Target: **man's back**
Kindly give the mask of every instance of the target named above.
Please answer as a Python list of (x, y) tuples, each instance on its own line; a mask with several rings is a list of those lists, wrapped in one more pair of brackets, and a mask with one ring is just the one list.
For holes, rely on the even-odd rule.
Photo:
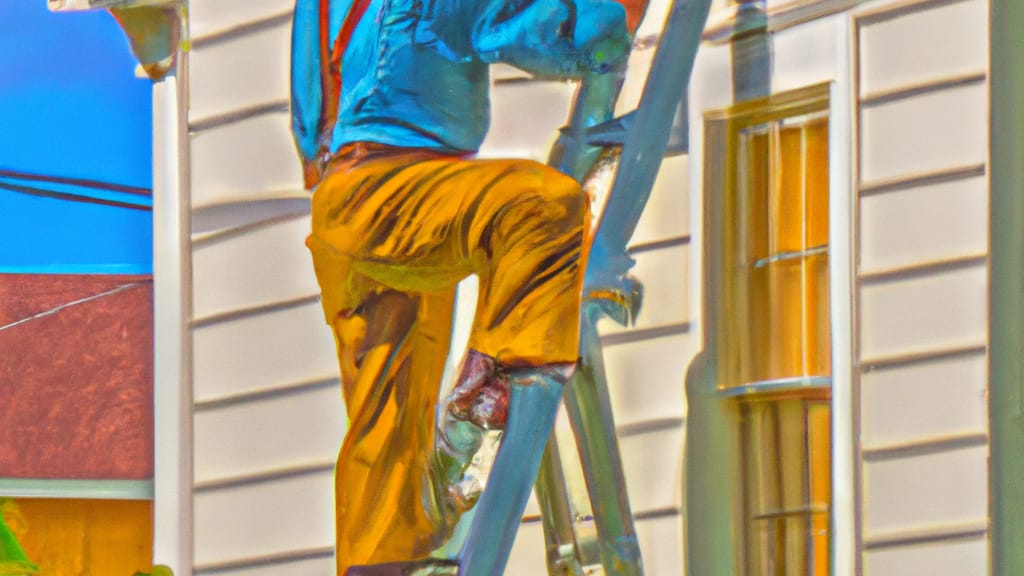
[[(396, 146), (451, 151), (475, 151), (484, 139), (489, 121), (488, 63), (505, 62), (532, 72), (566, 78), (589, 72), (600, 72), (623, 63), (630, 45), (623, 6), (610, 0), (369, 0), (351, 35), (340, 66), (342, 79), (337, 120), (331, 132), (330, 149), (332, 153), (348, 142), (367, 141)], [(297, 53), (305, 47), (310, 58), (297, 58), (296, 67), (313, 67), (318, 52), (309, 48), (319, 45), (319, 23), (315, 21), (317, 0), (298, 0), (295, 43)], [(317, 139), (312, 120), (320, 114), (319, 95), (297, 93), (293, 95), (297, 121), (306, 118), (306, 131), (296, 129), (304, 155), (316, 149)], [(329, 39), (336, 39), (352, 4), (347, 0), (330, 3)], [(319, 74), (314, 82), (309, 91), (320, 91)], [(304, 9), (310, 22), (302, 23)]]
[(469, 11), (432, 13), (446, 2), (425, 2), (421, 0), (372, 0), (354, 32), (342, 64), (342, 85), (338, 120), (333, 133), (332, 146), (334, 150), (349, 142), (368, 141), (396, 146), (461, 151), (474, 150), (480, 146), (487, 129), (489, 114), (488, 91), (488, 66), (474, 53), (466, 30), (473, 24)]

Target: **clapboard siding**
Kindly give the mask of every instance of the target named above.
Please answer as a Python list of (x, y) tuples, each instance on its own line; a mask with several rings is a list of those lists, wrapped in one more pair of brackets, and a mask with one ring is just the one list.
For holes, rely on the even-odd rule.
[(965, 541), (916, 544), (872, 550), (866, 554), (865, 573), (874, 576), (959, 576), (983, 574), (988, 561), (988, 545), (984, 537), (976, 537)]
[(541, 576), (547, 574), (545, 544), (542, 526), (540, 522), (531, 522), (520, 525), (505, 572), (505, 576)]
[(920, 277), (868, 284), (861, 287), (861, 342), (862, 358), (868, 359), (974, 343), (985, 340), (987, 332), (987, 308), (986, 303), (987, 269), (984, 263), (967, 268), (930, 274)]
[(684, 552), (682, 546), (682, 525), (679, 515), (667, 514), (655, 517), (638, 519), (636, 527), (643, 557), (645, 573), (654, 576), (674, 576), (682, 573), (683, 567)]
[[(917, 441), (953, 434), (984, 433), (987, 429), (986, 358), (983, 351), (964, 356), (916, 363), (909, 365), (875, 369), (863, 374), (861, 378), (862, 405), (862, 442), (865, 449)], [(935, 399), (925, 403), (920, 399)]]
[(308, 216), (300, 214), (281, 221), (274, 221), (243, 234), (227, 236), (195, 245), (192, 258), (194, 279), (193, 316), (199, 320), (215, 315), (315, 295), (318, 289), (309, 254), (303, 242), (309, 232)]
[(192, 200), (194, 209), (232, 202), (242, 202), (272, 197), (283, 192), (293, 193), (302, 189), (302, 175), (290, 129), (290, 116), (284, 111), (268, 113), (193, 133), (190, 137), (192, 157), (191, 166)]
[(267, 27), (260, 27), (242, 36), (233, 36), (197, 44), (190, 54), (190, 122), (200, 123), (216, 116), (256, 106), (266, 102), (287, 101), (289, 94), (290, 47), (291, 25), (289, 20), (282, 19)]
[(322, 308), (317, 300), (300, 305), (200, 326), (193, 329), (194, 355), (194, 395), (197, 402), (211, 401), (239, 394), (258, 392), (280, 386), (316, 380), (337, 374), (334, 341), (323, 319)]
[(987, 476), (983, 472), (986, 468), (988, 451), (985, 445), (933, 453), (912, 455), (865, 462), (864, 474), (865, 501), (864, 506), (865, 529), (867, 538), (888, 533), (919, 530), (944, 526), (954, 526), (972, 522), (984, 524), (987, 520)]
[(985, 162), (987, 157), (987, 91), (984, 84), (976, 83), (970, 85), (941, 90), (863, 108), (861, 119), (861, 179), (865, 182), (884, 181), (898, 177), (931, 172)]
[(772, 92), (780, 92), (797, 89), (819, 83), (824, 79), (834, 77), (837, 60), (836, 23), (834, 18), (823, 18), (778, 33), (773, 36), (773, 66), (778, 72), (772, 75)]
[(346, 422), (338, 380), (327, 379), (314, 385), (285, 393), (231, 404), (203, 406), (195, 413), (194, 428), (196, 437), (204, 439), (194, 446), (194, 473), (197, 484), (228, 480), (249, 475), (271, 473), (292, 467), (334, 464)]
[(491, 119), (489, 132), (480, 150), (481, 156), (494, 157), (525, 157), (543, 162), (547, 159), (548, 151), (556, 136), (558, 128), (565, 124), (575, 89), (573, 85), (565, 82), (519, 80), (495, 83), (491, 93)]
[[(670, 509), (646, 517), (642, 514), (637, 514), (636, 527), (646, 574), (661, 576), (670, 576), (681, 573), (683, 569), (682, 527), (680, 516)], [(547, 573), (546, 569), (543, 530), (540, 522), (528, 522), (520, 527), (505, 574), (507, 576), (539, 576)]]
[(630, 436), (620, 437), (619, 441), (626, 477), (627, 491), (634, 514), (643, 514), (655, 510), (667, 508), (678, 508), (680, 499), (681, 463), (678, 454), (682, 453), (684, 431), (680, 426), (676, 425), (669, 429)]
[(309, 554), (314, 558), (293, 560), (276, 558), (253, 564), (248, 564), (200, 569), (195, 571), (195, 576), (273, 576), (290, 575), (313, 576), (336, 576), (336, 563), (329, 551)]
[(895, 10), (874, 6), (856, 17), (860, 167), (857, 240), (857, 327), (860, 374), (858, 380), (862, 533), (860, 539), (864, 574), (987, 574), (988, 479), (987, 474), (987, 259), (988, 183), (985, 167), (988, 155), (987, 54), (987, 3), (982, 0), (894, 3)]
[(867, 273), (907, 266), (917, 263), (943, 260), (986, 252), (988, 240), (988, 185), (985, 177), (980, 176), (956, 181), (916, 187), (896, 193), (885, 193), (867, 196), (861, 199), (860, 270)]
[(968, 1), (933, 9), (918, 11), (906, 17), (886, 19), (876, 22), (867, 22), (861, 32), (861, 94), (867, 95), (924, 83), (939, 78), (952, 77), (984, 70), (988, 66), (987, 3), (982, 1)]
[[(290, 0), (194, 0), (191, 8), (194, 49), (191, 55), (190, 135), (194, 225), (193, 264), (193, 365), (195, 396), (195, 557), (198, 574), (332, 573), (333, 483), (330, 471), (344, 428), (333, 340), (323, 321), (304, 237), (308, 232), (308, 216), (302, 209), (301, 175), (289, 129), (287, 71)], [(607, 329), (607, 364), (629, 487), (648, 574), (672, 574), (681, 571), (679, 493), (684, 416), (682, 379), (697, 337), (689, 331), (689, 243), (688, 158), (670, 158), (658, 178), (649, 206), (632, 241), (638, 248), (634, 273), (645, 285), (645, 306), (634, 327)], [(506, 67), (496, 67), (491, 130), (480, 155), (530, 158), (544, 161), (570, 106), (575, 89), (571, 83), (534, 80)], [(522, 525), (507, 575), (534, 576), (545, 571), (544, 537), (537, 521)], [(622, 106), (635, 106), (653, 51), (651, 37), (634, 54)], [(654, 2), (640, 36), (657, 33), (667, 1)], [(526, 515), (537, 513), (535, 500)]]
[(635, 232), (630, 243), (635, 246), (676, 238), (682, 238), (690, 236), (690, 212), (688, 199), (689, 155), (671, 156), (664, 160), (653, 187), (651, 196), (646, 209), (639, 221)]
[(617, 425), (621, 427), (645, 422), (685, 417), (685, 397), (682, 380), (679, 375), (683, 373), (700, 345), (699, 335), (687, 331), (679, 334), (606, 346), (604, 356), (605, 366), (612, 402), (616, 409), (615, 415)]
[(333, 545), (333, 470), (323, 472), (234, 487), (229, 490), (197, 491), (194, 498), (195, 563), (200, 570), (207, 565)]
[(639, 104), (648, 71), (652, 63), (655, 51), (651, 45), (652, 38), (637, 37), (641, 47), (634, 49), (629, 58), (627, 67), (626, 78), (616, 104), (615, 115), (624, 115), (636, 109)]
[(294, 0), (191, 0), (189, 7), (189, 18), (190, 30), (194, 40), (201, 41), (212, 35), (216, 35), (264, 20), (273, 16), (289, 13), (294, 8)]

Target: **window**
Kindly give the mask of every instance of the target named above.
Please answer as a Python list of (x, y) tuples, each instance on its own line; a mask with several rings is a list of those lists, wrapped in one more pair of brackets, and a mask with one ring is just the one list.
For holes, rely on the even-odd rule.
[(708, 221), (720, 229), (709, 232), (721, 242), (715, 272), (709, 275), (708, 295), (715, 297), (711, 318), (721, 377), (719, 387), (736, 419), (739, 514), (739, 572), (749, 576), (829, 574), (831, 478), (831, 339), (829, 309), (829, 246), (828, 85), (823, 85), (741, 104), (709, 116), (708, 194), (719, 195), (706, 204), (717, 213)]

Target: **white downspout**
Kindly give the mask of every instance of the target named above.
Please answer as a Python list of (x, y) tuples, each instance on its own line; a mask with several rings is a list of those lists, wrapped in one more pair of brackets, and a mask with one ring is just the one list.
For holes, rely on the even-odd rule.
[(153, 549), (154, 563), (170, 566), (177, 576), (190, 575), (192, 571), (192, 372), (190, 320), (191, 302), (190, 204), (187, 117), (187, 55), (180, 49), (175, 70), (153, 85), (153, 203), (154, 367), (154, 518)]

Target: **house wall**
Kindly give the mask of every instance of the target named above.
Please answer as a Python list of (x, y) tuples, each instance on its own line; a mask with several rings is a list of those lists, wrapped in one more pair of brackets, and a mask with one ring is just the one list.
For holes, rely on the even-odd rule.
[[(288, 60), (292, 2), (288, 0), (192, 0), (190, 7), (192, 42), (189, 71), (189, 134), (192, 207), (194, 442), (194, 557), (196, 574), (333, 574), (333, 464), (345, 427), (332, 338), (322, 319), (315, 281), (303, 241), (308, 229), (308, 195), (301, 190), (301, 175), (289, 132), (288, 97)], [(629, 489), (648, 574), (681, 573), (681, 526), (679, 513), (684, 407), (681, 379), (697, 345), (694, 335), (687, 156), (667, 159), (645, 216), (633, 240), (637, 275), (646, 287), (645, 306), (634, 327), (602, 326), (606, 365)], [(534, 81), (507, 67), (495, 68), (493, 123), (481, 155), (543, 158), (568, 110), (573, 87), (565, 83)], [(544, 573), (543, 537), (531, 502), (506, 574), (528, 576)], [(635, 107), (652, 48), (636, 50), (621, 108)], [(640, 36), (656, 35), (666, 4), (654, 2)]]
[(855, 306), (857, 314), (855, 374), (860, 416), (861, 542), (865, 575), (906, 574), (906, 565), (923, 574), (985, 574), (988, 570), (987, 378), (988, 186), (988, 3), (983, 0), (868, 5), (857, 17), (856, 44), (858, 151)]

